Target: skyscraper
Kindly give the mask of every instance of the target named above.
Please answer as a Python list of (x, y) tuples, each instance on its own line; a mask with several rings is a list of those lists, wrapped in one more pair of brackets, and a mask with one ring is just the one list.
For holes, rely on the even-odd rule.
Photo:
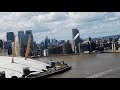
[(3, 42), (0, 38), (0, 48), (4, 47), (3, 46)]
[(7, 49), (8, 51), (8, 55), (11, 55), (12, 53), (12, 44), (11, 40), (7, 40), (9, 41), (4, 41), (4, 49)]
[[(75, 50), (78, 50), (76, 51), (78, 54), (79, 50), (78, 47), (78, 43), (80, 43), (80, 39), (79, 30), (77, 29), (72, 29), (72, 33), (73, 43), (73, 50), (75, 53)], [(76, 49), (75, 49), (75, 48), (76, 48)]]
[(20, 38), (21, 40), (24, 36), (24, 31), (18, 31), (18, 39), (20, 43)]
[(63, 54), (68, 54), (72, 53), (72, 49), (71, 44), (70, 42), (67, 42), (63, 44)]
[(20, 52), (22, 56), (24, 56), (26, 51), (28, 40), (30, 35), (31, 37), (31, 41), (30, 50), (33, 51), (33, 37), (32, 30), (26, 30), (24, 34), (24, 31), (19, 31), (18, 34), (19, 44), (20, 42), (20, 38), (21, 40), (21, 46), (20, 44), (21, 48), (20, 46)]
[(117, 41), (116, 43), (115, 39), (113, 39), (112, 44), (112, 51), (116, 51), (116, 47)]
[(30, 35), (31, 37), (31, 43), (30, 48), (32, 52), (33, 50), (33, 37), (32, 30), (26, 30), (26, 36), (25, 34), (26, 38), (26, 42), (28, 42), (28, 39)]
[(7, 41), (12, 40), (10, 41), (14, 42), (14, 33), (12, 32), (7, 32)]
[(25, 34), (26, 32), (26, 35), (32, 35), (32, 30), (26, 30)]
[(49, 48), (48, 47), (49, 40), (47, 35), (46, 37), (45, 40), (45, 49)]
[[(20, 53), (21, 56), (24, 56), (25, 54), (26, 47), (25, 47), (25, 34), (24, 34), (24, 31), (18, 31), (18, 41), (19, 41)], [(21, 39), (21, 43), (20, 43), (20, 39)], [(21, 45), (20, 45), (21, 44)]]

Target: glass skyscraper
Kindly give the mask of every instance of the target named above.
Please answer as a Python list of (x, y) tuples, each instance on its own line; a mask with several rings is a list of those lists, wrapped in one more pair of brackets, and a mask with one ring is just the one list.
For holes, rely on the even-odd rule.
[(73, 51), (78, 53), (79, 52), (78, 47), (78, 43), (80, 43), (80, 36), (78, 36), (74, 41), (75, 36), (79, 33), (79, 30), (77, 29), (72, 29), (72, 33), (73, 43)]
[(20, 39), (21, 39), (21, 45), (20, 45), (21, 47), (20, 46), (21, 50), (21, 55), (24, 56), (25, 54), (28, 42), (29, 36), (31, 36), (31, 41), (30, 50), (33, 51), (33, 37), (32, 30), (26, 30), (24, 34), (24, 31), (19, 31), (18, 34), (18, 39), (20, 44)]
[(14, 33), (12, 32), (7, 32), (7, 41), (12, 40), (10, 41), (14, 42)]

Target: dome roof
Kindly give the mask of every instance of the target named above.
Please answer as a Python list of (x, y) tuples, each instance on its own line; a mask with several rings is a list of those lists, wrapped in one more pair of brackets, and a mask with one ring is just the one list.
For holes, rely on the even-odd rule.
[(46, 66), (48, 66), (50, 65), (39, 61), (33, 60), (28, 58), (26, 61), (25, 58), (21, 57), (14, 57), (14, 63), (10, 63), (12, 62), (12, 57), (4, 56), (0, 56), (0, 71), (5, 71), (6, 78), (11, 78), (13, 76), (21, 77), (23, 74), (23, 68), (28, 67), (30, 68), (30, 72), (31, 71), (43, 72), (42, 69), (48, 70), (46, 68)]

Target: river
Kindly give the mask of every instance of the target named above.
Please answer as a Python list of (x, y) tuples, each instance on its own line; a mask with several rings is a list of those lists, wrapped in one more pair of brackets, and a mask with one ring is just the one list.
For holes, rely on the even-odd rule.
[(61, 74), (50, 77), (51, 78), (87, 78), (85, 77), (90, 78), (97, 78), (101, 77), (106, 78), (106, 77), (110, 78), (114, 77), (112, 78), (120, 77), (120, 53), (101, 53), (99, 54), (85, 54), (77, 55), (61, 56), (46, 57), (40, 58), (35, 58), (35, 60), (42, 61), (42, 62), (46, 62), (50, 60), (51, 59), (55, 60), (56, 61), (64, 61), (68, 64), (72, 66), (72, 69), (68, 71)]

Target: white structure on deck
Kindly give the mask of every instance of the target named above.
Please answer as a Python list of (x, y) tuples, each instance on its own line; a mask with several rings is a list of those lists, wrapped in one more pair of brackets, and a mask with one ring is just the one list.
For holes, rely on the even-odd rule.
[(25, 58), (19, 57), (14, 57), (14, 63), (11, 63), (12, 59), (12, 57), (4, 56), (0, 56), (0, 72), (3, 71), (5, 71), (5, 74), (6, 78), (11, 78), (13, 76), (22, 77), (23, 73), (23, 68), (28, 67), (29, 67), (30, 71), (44, 72), (42, 70), (42, 69), (47, 70), (46, 67), (46, 66), (50, 66), (48, 64), (38, 61), (27, 58), (29, 59), (25, 60)]

